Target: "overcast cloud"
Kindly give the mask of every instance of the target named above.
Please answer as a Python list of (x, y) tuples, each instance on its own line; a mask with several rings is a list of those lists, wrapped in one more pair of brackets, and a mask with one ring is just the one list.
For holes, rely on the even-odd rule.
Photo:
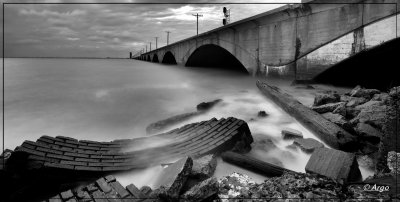
[[(6, 4), (4, 10), (5, 57), (12, 57), (128, 57), (129, 51), (138, 52), (152, 41), (152, 48), (155, 48), (155, 37), (158, 36), (158, 47), (166, 45), (166, 31), (170, 31), (170, 43), (196, 35), (196, 19), (192, 14), (198, 13), (203, 15), (199, 20), (199, 34), (221, 26), (223, 16), (221, 8), (225, 6), (231, 9), (231, 21), (237, 21), (272, 9), (283, 5), (274, 4), (190, 4), (190, 1), (169, 1), (182, 4), (51, 4)], [(245, 1), (249, 2), (272, 2), (276, 3), (299, 2), (299, 0), (289, 0), (283, 1), (277, 0), (275, 1)], [(48, 0), (43, 2), (50, 2), (63, 3), (63, 1)], [(74, 1), (78, 2), (106, 2), (104, 1)], [(244, 2), (232, 0), (228, 3)], [(191, 1), (198, 3), (211, 1)], [(118, 1), (122, 2), (139, 2), (137, 1)], [(12, 1), (13, 3), (22, 1)]]

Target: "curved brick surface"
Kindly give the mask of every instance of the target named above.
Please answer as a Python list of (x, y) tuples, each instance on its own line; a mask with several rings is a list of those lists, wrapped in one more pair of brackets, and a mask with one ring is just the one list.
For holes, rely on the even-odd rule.
[[(36, 142), (30, 141), (25, 141), (22, 145), (17, 147), (12, 155), (19, 156), (18, 153), (22, 153), (27, 154), (27, 161), (32, 162), (23, 165), (35, 165), (35, 167), (27, 167), (27, 169), (64, 169), (80, 171), (95, 171), (99, 172), (108, 171), (119, 171), (147, 167), (152, 165), (170, 161), (177, 158), (190, 155), (195, 157), (217, 152), (222, 152), (230, 149), (234, 146), (236, 141), (242, 139), (244, 135), (250, 136), (250, 132), (247, 125), (244, 121), (231, 117), (227, 118), (213, 119), (196, 123), (189, 124), (171, 131), (149, 137), (123, 140), (117, 140), (110, 142), (100, 142), (84, 140), (79, 141), (73, 138), (62, 136), (51, 137), (49, 136), (42, 136)], [(143, 142), (150, 142), (159, 140), (161, 138), (171, 143), (161, 146), (155, 147), (128, 152), (129, 149), (135, 149), (135, 146), (143, 144)]]
[(124, 188), (112, 175), (108, 175), (108, 176), (97, 179), (95, 182), (86, 186), (82, 186), (72, 190), (69, 190), (59, 193), (45, 201), (72, 201), (82, 201), (86, 202), (93, 201), (97, 202), (120, 201), (141, 201), (146, 198), (133, 183)]

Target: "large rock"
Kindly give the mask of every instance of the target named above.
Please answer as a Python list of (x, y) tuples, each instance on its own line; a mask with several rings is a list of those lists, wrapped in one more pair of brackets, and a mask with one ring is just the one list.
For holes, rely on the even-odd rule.
[(210, 177), (214, 174), (217, 164), (217, 162), (216, 157), (212, 154), (210, 154), (194, 160), (193, 163), (192, 169), (190, 175), (191, 178), (202, 179), (206, 179)]
[(335, 103), (330, 103), (322, 105), (311, 107), (311, 109), (318, 113), (323, 114), (321, 113), (331, 112), (333, 111), (340, 106), (342, 106), (346, 103), (342, 102), (339, 102)]
[(355, 107), (355, 109), (360, 110), (360, 113), (351, 121), (356, 124), (360, 122), (363, 123), (367, 123), (379, 129), (383, 128), (385, 124), (385, 120), (387, 119), (387, 115), (389, 108), (383, 102), (379, 101), (369, 101), (361, 105)]
[(345, 117), (346, 117), (347, 114), (346, 103), (343, 103), (337, 107), (336, 108), (336, 109), (332, 111), (332, 113), (341, 115)]
[(378, 130), (370, 125), (365, 123), (358, 123), (356, 127), (354, 128), (357, 133), (362, 139), (376, 144), (377, 143), (379, 143), (383, 136), (383, 133), (382, 133)]
[(345, 118), (345, 117), (339, 114), (336, 114), (330, 112), (322, 114), (323, 117), (328, 120), (334, 123), (339, 126), (348, 131), (352, 131), (353, 130), (351, 125)]
[(197, 111), (206, 111), (210, 109), (216, 105), (218, 103), (222, 101), (222, 99), (216, 99), (216, 100), (208, 102), (203, 102), (197, 105)]
[(316, 95), (314, 99), (314, 106), (318, 106), (326, 104), (331, 103), (339, 102), (340, 100), (340, 95), (334, 92), (330, 92), (332, 93), (320, 93), (316, 94)]
[(346, 103), (346, 107), (353, 107), (363, 104), (368, 101), (366, 98), (362, 97), (351, 97), (351, 99)]
[(304, 152), (309, 153), (313, 152), (315, 149), (324, 147), (324, 145), (320, 142), (314, 139), (310, 138), (305, 138), (307, 139), (295, 139), (293, 143), (295, 145), (296, 145), (301, 148)]
[(219, 188), (217, 179), (215, 177), (211, 177), (197, 184), (187, 191), (180, 197), (182, 199), (179, 201), (198, 202), (211, 199), (210, 197), (216, 196)]
[(154, 187), (158, 187), (155, 195), (160, 198), (166, 201), (174, 201), (178, 200), (181, 189), (184, 185), (191, 171), (193, 165), (193, 161), (190, 157), (186, 157), (181, 159), (170, 165), (162, 171), (159, 178)]
[(372, 96), (376, 94), (380, 93), (380, 91), (376, 89), (366, 89), (359, 86), (357, 86), (350, 92), (350, 96), (355, 97), (363, 97), (367, 99), (371, 99)]
[(385, 101), (389, 99), (389, 94), (387, 93), (378, 93), (380, 94), (375, 94), (372, 98), (371, 100), (374, 101)]
[(284, 139), (290, 139), (303, 138), (303, 136), (301, 132), (297, 130), (289, 128), (286, 128), (281, 131), (282, 137)]
[(391, 173), (395, 175), (399, 175), (400, 173), (400, 153), (396, 153), (395, 151), (390, 151), (389, 153), (388, 151), (387, 163), (389, 170), (390, 168)]
[(358, 181), (361, 177), (361, 173), (358, 167), (358, 163), (354, 154), (332, 149), (324, 148), (317, 148), (312, 154), (307, 164), (305, 169), (307, 173), (312, 173), (321, 175), (332, 179), (340, 183), (343, 183), (351, 181)]

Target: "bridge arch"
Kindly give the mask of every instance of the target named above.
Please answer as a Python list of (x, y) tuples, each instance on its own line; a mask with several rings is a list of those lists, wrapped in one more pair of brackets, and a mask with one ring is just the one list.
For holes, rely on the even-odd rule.
[(156, 62), (159, 63), (158, 55), (156, 54), (154, 54), (153, 57), (152, 62)]
[(362, 51), (350, 57), (345, 59), (322, 72), (314, 77), (313, 80), (322, 83), (326, 83), (341, 86), (351, 86), (360, 85), (367, 88), (374, 88), (386, 91), (391, 87), (400, 85), (400, 79), (398, 75), (399, 68), (394, 64), (398, 63), (398, 54), (400, 51), (400, 38), (396, 38), (364, 51)]
[(243, 64), (234, 55), (224, 48), (218, 45), (212, 44), (206, 44), (201, 46), (194, 50), (188, 58), (186, 62), (185, 66), (192, 67), (214, 67), (226, 69), (233, 70), (246, 73), (249, 73)]
[(150, 55), (147, 55), (147, 59), (145, 60), (150, 61), (151, 61)]
[(167, 51), (164, 55), (162, 61), (162, 63), (167, 64), (177, 64), (175, 57), (172, 53), (171, 51)]

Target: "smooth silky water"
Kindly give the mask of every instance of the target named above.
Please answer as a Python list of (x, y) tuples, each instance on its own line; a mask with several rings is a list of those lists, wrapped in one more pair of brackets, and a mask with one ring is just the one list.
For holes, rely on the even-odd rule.
[[(108, 141), (146, 136), (145, 129), (148, 124), (175, 115), (195, 111), (197, 103), (219, 99), (224, 100), (208, 112), (184, 122), (174, 125), (171, 129), (190, 123), (209, 119), (213, 117), (219, 118), (232, 116), (246, 121), (253, 135), (261, 135), (272, 139), (278, 148), (267, 152), (261, 150), (251, 151), (252, 155), (267, 161), (272, 158), (279, 159), (285, 168), (305, 173), (304, 168), (310, 156), (299, 150), (295, 151), (285, 148), (294, 141), (281, 140), (281, 129), (292, 128), (301, 131), (305, 137), (317, 138), (288, 114), (261, 94), (255, 84), (256, 78), (238, 72), (209, 68), (194, 68), (171, 65), (165, 65), (141, 61), (124, 59), (14, 59), (5, 58), (5, 81), (5, 120), (4, 130), (5, 148), (13, 149), (25, 140), (34, 141), (43, 135), (55, 136), (60, 135), (81, 139), (100, 141)], [(149, 168), (114, 174), (123, 185), (133, 183), (137, 186), (153, 185), (162, 169), (161, 165)], [(265, 177), (219, 160), (215, 174), (218, 178), (236, 172), (247, 174), (256, 182), (262, 182)], [(296, 89), (281, 81), (270, 81), (289, 92), (305, 104), (309, 105), (313, 99), (313, 91)], [(257, 113), (263, 109), (270, 115), (264, 118), (258, 118)], [(372, 171), (361, 168), (364, 177), (371, 175)]]

